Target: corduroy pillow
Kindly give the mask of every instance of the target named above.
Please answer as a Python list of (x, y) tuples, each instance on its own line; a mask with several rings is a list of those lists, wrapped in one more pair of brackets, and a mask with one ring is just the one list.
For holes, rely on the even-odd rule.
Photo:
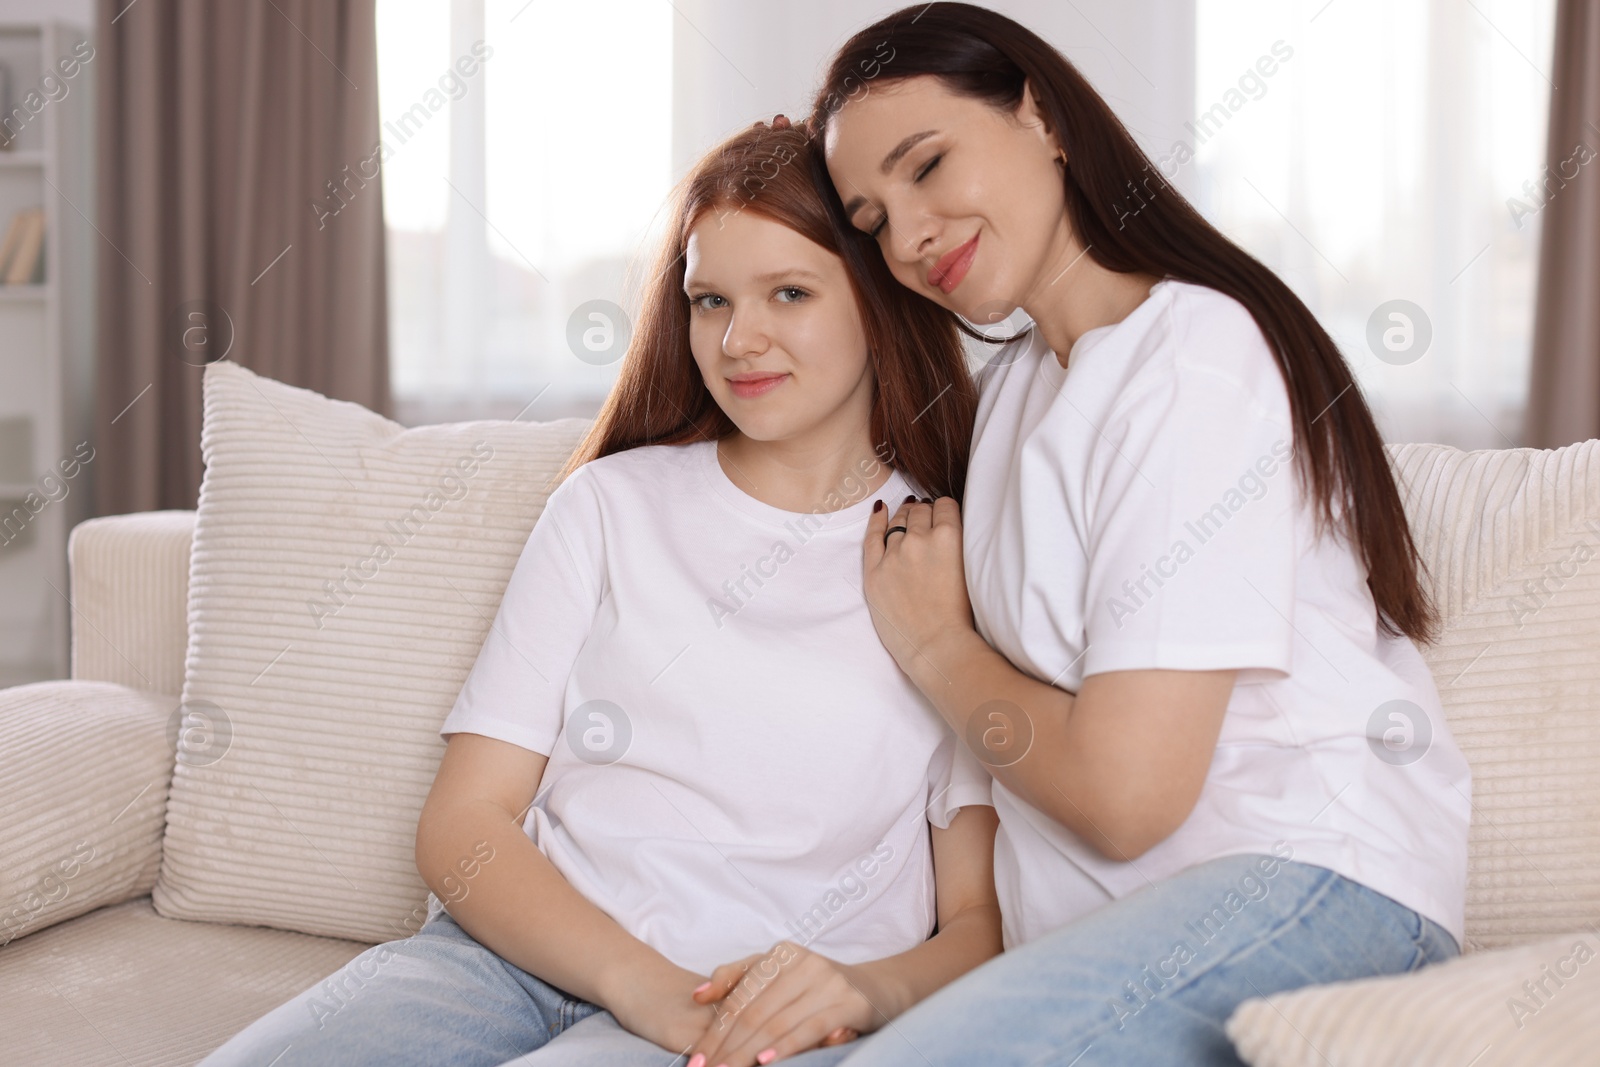
[(1464, 1067), (1508, 1067), (1512, 1065), (1573, 1065), (1596, 1062), (1595, 1035), (1600, 1032), (1600, 938), (1585, 930), (1509, 949), (1475, 953), (1405, 975), (1336, 983), (1245, 1001), (1227, 1022), (1227, 1032), (1243, 1059), (1254, 1067), (1326, 1067), (1330, 1064), (1370, 1067), (1414, 1067), (1449, 1064)]
[(1552, 450), (1518, 449), (1470, 451), (1429, 444), (1391, 446), (1390, 453), (1443, 621), (1442, 638), (1422, 649), (1440, 693), (1451, 732), (1471, 765), (1473, 814), (1470, 835), (1464, 951), (1520, 944), (1600, 924), (1600, 722), (1600, 439)]
[(475, 660), (513, 567), (558, 473), (589, 423), (584, 420), (478, 422), (407, 429), (370, 411), (267, 379), (225, 360), (205, 368), (202, 480), (190, 570), (189, 635), (183, 697), (189, 732), (172, 781), (155, 906), (166, 917), (260, 925), (370, 942), (404, 936), (417, 928), (429, 893), (414, 866), (414, 828), (445, 745), (436, 733)]
[(1465, 452), (1441, 445), (1407, 444), (1388, 448), (1443, 623), (1440, 640), (1422, 648), (1441, 695), (1451, 731), (1473, 771), (1464, 957), (1411, 974), (1313, 987), (1244, 1002), (1226, 1024), (1229, 1037), (1251, 1067), (1443, 1064), (1580, 1063), (1594, 1060), (1593, 1036), (1600, 1023), (1600, 809), (1600, 607), (1600, 439), (1553, 450), (1514, 449)]
[(0, 734), (8, 743), (0, 752), (0, 797), (4, 797), (4, 842), (0, 858), (0, 947), (57, 923), (146, 893), (155, 881), (160, 861), (163, 807), (175, 757), (168, 733), (176, 734), (176, 697), (105, 682), (56, 680), (0, 690)]

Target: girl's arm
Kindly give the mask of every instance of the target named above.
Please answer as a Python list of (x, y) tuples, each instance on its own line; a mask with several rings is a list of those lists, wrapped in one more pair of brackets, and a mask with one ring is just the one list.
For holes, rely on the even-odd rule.
[(1001, 918), (993, 874), (993, 850), (998, 821), (994, 807), (974, 804), (958, 810), (948, 829), (931, 828), (936, 890), (937, 931), (932, 937), (905, 953), (849, 967), (862, 994), (870, 999), (876, 1016), (869, 1029), (874, 1030), (945, 985), (1002, 951)]
[(673, 1052), (684, 1050), (703, 1032), (711, 1012), (690, 997), (704, 977), (679, 967), (630, 934), (571, 885), (522, 830), (522, 821), (535, 795), (549, 757), (487, 736), (453, 732), (418, 823), (415, 855), (419, 873), (462, 928), (497, 955), (554, 986), (610, 1010), (625, 1028)]
[(898, 955), (854, 965), (840, 964), (785, 940), (768, 953), (718, 967), (706, 989), (695, 992), (696, 1001), (717, 1006), (717, 1016), (695, 1047), (689, 1067), (750, 1067), (817, 1047), (844, 1027), (861, 1034), (873, 1031), (930, 994), (1002, 951), (1001, 920), (993, 876), (993, 846), (998, 821), (993, 807), (976, 804), (959, 809), (947, 829), (931, 828), (936, 891), (937, 932), (929, 939)]
[(1114, 670), (1086, 677), (1076, 695), (1020, 672), (975, 630), (963, 572), (961, 511), (953, 498), (939, 498), (932, 506), (902, 507), (892, 521), (911, 527), (888, 554), (881, 539), (890, 522), (888, 508), (871, 515), (865, 542), (865, 592), (880, 638), (895, 660), (1000, 783), (1115, 861), (1133, 860), (1174, 832), (1192, 812), (1206, 779), (1233, 688), (1236, 670)]

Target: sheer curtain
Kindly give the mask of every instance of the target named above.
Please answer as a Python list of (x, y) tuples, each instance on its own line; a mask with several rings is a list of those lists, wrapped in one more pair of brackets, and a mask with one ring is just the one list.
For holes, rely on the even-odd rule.
[(1541, 210), (1553, 0), (1477, 0), (1458, 3), (1388, 0), (1198, 0), (1195, 159), (1197, 204), (1210, 220), (1277, 271), (1318, 316), (1350, 361), (1388, 441), (1439, 441), (1465, 448), (1501, 448), (1520, 444), (1527, 388)]
[[(724, 135), (776, 112), (804, 113), (827, 56), (850, 32), (903, 5), (899, 0), (812, 0), (805, 6), (725, 0), (624, 0), (559, 5), (526, 0), (376, 0), (389, 259), (391, 339), (396, 415), (407, 424), (482, 417), (592, 415), (610, 386), (661, 207), (686, 166)], [(1086, 0), (1066, 7), (1052, 0), (990, 0), (996, 6), (1069, 49), (1146, 145), (1163, 144), (1187, 116), (1194, 86), (1190, 0)]]
[[(1440, 441), (1470, 448), (1520, 444), (1526, 396), (1540, 226), (1554, 0), (1079, 0), (991, 0), (992, 5), (1041, 33), (1078, 64), (1175, 184), (1219, 227), (1281, 274), (1342, 345), (1390, 441)], [(385, 161), (396, 406), (404, 421), (515, 415), (534, 401), (525, 418), (593, 413), (615, 373), (615, 352), (589, 352), (582, 338), (625, 336), (629, 290), (660, 208), (681, 170), (721, 136), (755, 119), (804, 109), (830, 51), (853, 31), (900, 5), (896, 0), (813, 0), (801, 18), (790, 5), (723, 0), (611, 0), (591, 5), (551, 5), (523, 0), (377, 0), (383, 118), (410, 136)], [(440, 78), (479, 42), (493, 53), (439, 93)]]
[(552, 4), (522, 0), (377, 0), (381, 110), (389, 152), (384, 163), (391, 283), (390, 313), (397, 417), (408, 423), (519, 415), (532, 421), (594, 412), (608, 389), (628, 330), (630, 274), (671, 185), (672, 7), (661, 0), (612, 0), (591, 4)]

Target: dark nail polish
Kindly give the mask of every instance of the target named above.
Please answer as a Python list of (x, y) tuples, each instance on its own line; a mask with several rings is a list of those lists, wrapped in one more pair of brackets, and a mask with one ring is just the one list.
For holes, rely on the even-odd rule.
[(914, 495), (909, 495), (904, 499), (903, 503), (907, 504), (911, 503), (916, 502), (918, 498)]
[(872, 511), (875, 513), (882, 511), (884, 507), (882, 500), (875, 500)]
[(927, 504), (932, 505), (934, 502), (933, 498), (923, 498), (922, 502)]

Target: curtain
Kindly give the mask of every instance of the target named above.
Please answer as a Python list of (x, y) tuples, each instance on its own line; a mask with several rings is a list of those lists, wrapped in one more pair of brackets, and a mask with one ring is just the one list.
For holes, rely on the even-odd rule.
[(96, 410), (106, 445), (97, 459), (96, 503), (99, 514), (195, 506), (200, 482), (201, 378), (205, 364), (225, 357), (273, 378), (389, 414), (388, 336), (374, 0), (98, 0), (96, 11), (98, 230)]
[(1523, 438), (1528, 447), (1553, 448), (1600, 436), (1600, 0), (1558, 0), (1546, 168), (1540, 184), (1544, 200), (1528, 415)]

